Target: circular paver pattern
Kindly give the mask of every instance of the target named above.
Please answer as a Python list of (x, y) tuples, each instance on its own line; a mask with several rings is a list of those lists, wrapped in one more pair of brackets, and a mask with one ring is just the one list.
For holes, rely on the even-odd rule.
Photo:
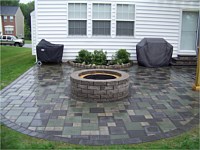
[(70, 74), (76, 70), (64, 64), (62, 65), (44, 65), (40, 67), (35, 66), (29, 70), (7, 87), (1, 91), (1, 122), (11, 128), (22, 133), (35, 137), (78, 144), (91, 145), (126, 144), (132, 143), (136, 143), (152, 141), (177, 135), (186, 131), (199, 123), (199, 92), (192, 91), (191, 87), (194, 82), (195, 74), (195, 67), (179, 67), (147, 68), (134, 66), (127, 70), (130, 76), (130, 96), (122, 101), (106, 103), (88, 102), (84, 102), (73, 99), (70, 95)]

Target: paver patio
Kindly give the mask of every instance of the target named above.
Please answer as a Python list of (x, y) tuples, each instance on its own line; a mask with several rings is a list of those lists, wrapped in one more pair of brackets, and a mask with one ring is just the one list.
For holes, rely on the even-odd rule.
[(35, 66), (29, 70), (7, 87), (1, 91), (1, 122), (13, 129), (25, 134), (36, 137), (52, 140), (58, 140), (71, 143), (80, 144), (99, 145), (136, 143), (152, 141), (173, 136), (183, 133), (199, 123), (199, 101), (200, 93), (191, 90), (191, 87), (194, 82), (195, 74), (195, 67), (178, 67), (148, 68), (140, 67), (136, 65), (126, 70), (130, 75), (130, 95), (122, 101), (106, 103), (89, 103), (76, 100), (71, 98), (70, 93), (70, 74), (77, 69), (71, 67), (65, 64), (61, 65), (44, 65), (40, 67)]

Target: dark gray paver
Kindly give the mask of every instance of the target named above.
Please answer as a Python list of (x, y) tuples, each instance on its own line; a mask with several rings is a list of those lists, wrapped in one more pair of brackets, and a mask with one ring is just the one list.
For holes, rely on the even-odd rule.
[(22, 133), (35, 137), (58, 141), (62, 141), (76, 144), (93, 145), (124, 144), (147, 142), (177, 135), (187, 131), (197, 124), (199, 124), (199, 93), (191, 90), (191, 87), (194, 82), (195, 71), (195, 67), (179, 67), (147, 68), (134, 66), (126, 71), (130, 74), (130, 92), (129, 97), (121, 101), (105, 103), (89, 102), (91, 103), (84, 102), (71, 98), (70, 85), (70, 74), (76, 70), (64, 64), (62, 65), (43, 65), (41, 68), (36, 66), (32, 68), (8, 86), (1, 91), (1, 122), (9, 127)]

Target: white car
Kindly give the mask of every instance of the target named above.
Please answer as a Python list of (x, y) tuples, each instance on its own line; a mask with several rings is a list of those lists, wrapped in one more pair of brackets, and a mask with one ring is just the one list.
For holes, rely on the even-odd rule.
[(22, 47), (24, 44), (24, 39), (19, 39), (12, 35), (0, 35), (0, 44), (3, 45), (11, 45), (18, 46)]

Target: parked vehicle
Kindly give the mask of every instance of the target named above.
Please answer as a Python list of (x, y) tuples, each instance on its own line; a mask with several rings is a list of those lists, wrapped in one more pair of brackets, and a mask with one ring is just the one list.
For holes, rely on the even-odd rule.
[(12, 35), (0, 35), (0, 44), (3, 45), (12, 45), (22, 47), (24, 44), (24, 39), (19, 39), (16, 37)]

